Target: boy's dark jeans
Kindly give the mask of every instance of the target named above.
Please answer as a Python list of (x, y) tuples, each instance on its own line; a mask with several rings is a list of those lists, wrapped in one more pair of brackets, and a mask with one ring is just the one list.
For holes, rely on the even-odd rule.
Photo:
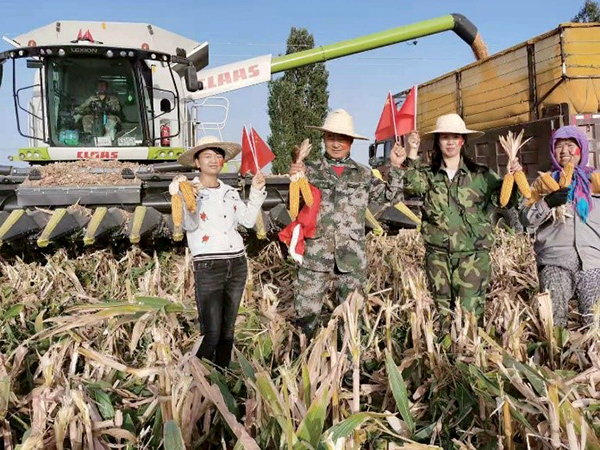
[(200, 328), (204, 336), (202, 343), (196, 355), (200, 358), (205, 358), (213, 361), (217, 366), (225, 368), (229, 365), (233, 347), (235, 322), (248, 274), (247, 261), (245, 255), (229, 259), (198, 261), (193, 261), (194, 269), (196, 301), (199, 314)]

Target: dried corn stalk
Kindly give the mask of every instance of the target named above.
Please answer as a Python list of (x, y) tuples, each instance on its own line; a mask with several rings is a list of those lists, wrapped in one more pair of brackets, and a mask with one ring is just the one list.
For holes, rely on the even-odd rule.
[[(525, 175), (522, 171), (518, 171), (513, 174), (508, 173), (505, 175), (502, 187), (500, 199), (500, 205), (503, 207), (507, 205), (511, 195), (514, 183), (516, 182), (518, 188), (522, 195), (528, 200), (531, 196), (531, 191)], [(517, 135), (514, 135), (510, 130), (507, 136), (500, 136), (499, 139), (501, 145), (508, 157), (508, 165), (518, 158), (517, 157), (518, 150), (526, 144), (531, 138), (529, 138), (523, 141), (524, 129)]]

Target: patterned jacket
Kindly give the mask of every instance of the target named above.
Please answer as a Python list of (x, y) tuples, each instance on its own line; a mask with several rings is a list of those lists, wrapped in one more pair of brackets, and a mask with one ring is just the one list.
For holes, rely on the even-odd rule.
[(342, 273), (362, 271), (366, 270), (365, 233), (365, 213), (370, 202), (395, 203), (402, 199), (402, 171), (398, 169), (390, 169), (390, 182), (386, 183), (376, 178), (370, 169), (350, 159), (344, 163), (344, 170), (339, 177), (325, 158), (322, 157), (318, 160), (306, 163), (308, 181), (320, 190), (322, 198), (317, 221), (317, 228), (314, 238), (306, 239), (306, 249), (304, 254), (303, 267), (316, 271), (325, 272), (333, 271), (335, 267)]
[[(443, 167), (434, 168), (423, 164), (419, 159), (413, 160), (407, 159), (407, 169), (404, 182), (405, 194), (422, 197), (422, 235), (428, 249), (452, 253), (457, 252), (466, 252), (489, 251), (494, 243), (492, 216), (494, 208), (498, 206), (502, 180), (493, 170), (477, 164), (466, 158), (461, 158), (459, 168), (451, 182)], [(514, 204), (516, 196), (514, 189), (510, 205)]]

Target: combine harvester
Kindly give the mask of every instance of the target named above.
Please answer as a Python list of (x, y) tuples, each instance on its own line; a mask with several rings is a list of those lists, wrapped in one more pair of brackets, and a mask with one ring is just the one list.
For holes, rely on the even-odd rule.
[[(29, 139), (29, 147), (20, 149), (12, 159), (29, 163), (29, 168), (0, 165), (0, 244), (3, 252), (16, 252), (29, 247), (82, 241), (86, 245), (122, 240), (137, 244), (182, 235), (181, 230), (175, 230), (170, 215), (169, 183), (175, 175), (183, 174), (190, 179), (198, 174), (182, 167), (175, 161), (180, 154), (194, 145), (201, 124), (194, 114), (196, 104), (202, 99), (270, 80), (273, 74), (437, 33), (452, 30), (472, 47), (477, 58), (486, 56), (485, 49), (474, 25), (462, 15), (453, 14), (338, 43), (273, 58), (268, 55), (212, 69), (207, 68), (209, 60), (208, 43), (199, 43), (149, 24), (60, 21), (7, 40), (15, 47), (0, 54), (0, 86), (4, 72), (12, 78), (15, 114), (19, 133)], [(269, 175), (267, 183), (268, 196), (264, 206), (266, 223), (276, 227), (290, 221), (285, 206), (288, 194), (288, 178)], [(237, 174), (223, 174), (222, 180), (246, 192), (247, 181)], [(18, 72), (22, 69), (35, 72), (33, 84), (18, 88)], [(394, 210), (398, 227), (415, 225), (407, 217)]]

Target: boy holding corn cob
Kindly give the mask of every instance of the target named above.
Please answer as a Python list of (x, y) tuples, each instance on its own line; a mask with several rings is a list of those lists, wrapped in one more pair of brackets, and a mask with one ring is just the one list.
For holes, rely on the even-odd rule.
[(579, 310), (586, 325), (593, 320), (593, 308), (600, 298), (600, 172), (596, 172), (588, 165), (589, 145), (585, 133), (575, 126), (563, 126), (553, 134), (550, 152), (552, 163), (552, 172), (542, 174), (534, 184), (532, 198), (520, 212), (523, 225), (535, 233), (535, 249), (541, 289), (550, 291), (552, 300), (554, 324), (563, 328), (567, 325), (569, 300), (574, 297), (578, 298)]
[[(234, 326), (242, 295), (245, 287), (248, 271), (243, 240), (237, 229), (238, 224), (248, 228), (253, 227), (266, 197), (265, 178), (260, 171), (253, 177), (248, 204), (242, 201), (236, 189), (221, 182), (218, 177), (224, 163), (237, 155), (242, 150), (239, 144), (219, 141), (217, 137), (207, 136), (200, 140), (198, 145), (180, 156), (179, 161), (182, 165), (199, 168), (200, 172), (196, 187), (190, 190), (190, 184), (184, 176), (175, 177), (169, 188), (174, 199), (181, 197), (180, 202), (174, 201), (173, 205), (183, 204), (183, 228), (187, 233), (187, 240), (193, 260), (196, 300), (201, 328), (204, 338), (196, 356), (213, 360), (218, 367), (227, 367), (230, 362), (234, 339)], [(174, 207), (174, 223), (177, 211)]]
[[(470, 160), (463, 152), (466, 136), (476, 136), (484, 133), (467, 129), (461, 117), (455, 113), (438, 117), (435, 130), (427, 134), (434, 138), (431, 166), (424, 166), (418, 158), (418, 146), (410, 148), (404, 182), (405, 194), (422, 197), (422, 235), (426, 246), (425, 269), (431, 291), (443, 321), (448, 317), (456, 302), (460, 301), (463, 308), (470, 311), (481, 319), (484, 311), (485, 297), (491, 274), (490, 250), (493, 244), (492, 212), (498, 204), (502, 181), (495, 172)], [(522, 169), (515, 158), (509, 165), (509, 174)]]
[(398, 153), (392, 154), (390, 175), (388, 184), (375, 177), (370, 169), (354, 161), (350, 156), (351, 146), (354, 139), (368, 139), (355, 133), (352, 117), (345, 111), (340, 109), (331, 112), (321, 127), (311, 127), (323, 132), (325, 154), (315, 161), (305, 163), (301, 161), (292, 164), (290, 170), (291, 178), (303, 172), (310, 183), (320, 191), (320, 201), (315, 233), (312, 238), (306, 239), (303, 259), (298, 271), (295, 294), (296, 323), (308, 338), (312, 337), (317, 325), (324, 297), (333, 281), (337, 302), (343, 301), (355, 290), (363, 291), (366, 277), (365, 216), (369, 202), (394, 203), (400, 200), (402, 173), (400, 169), (403, 159)]

